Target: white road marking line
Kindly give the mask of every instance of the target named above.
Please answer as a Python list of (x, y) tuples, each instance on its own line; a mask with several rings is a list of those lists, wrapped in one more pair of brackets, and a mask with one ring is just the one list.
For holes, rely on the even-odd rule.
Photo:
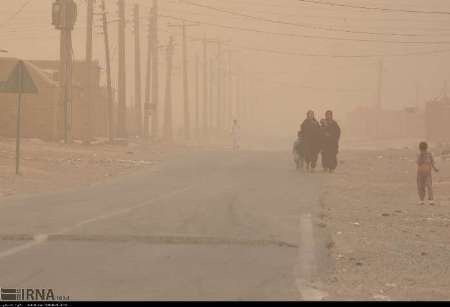
[(327, 295), (325, 292), (321, 291), (310, 284), (310, 282), (316, 272), (315, 251), (315, 246), (314, 242), (312, 218), (311, 214), (301, 215), (300, 222), (300, 239), (298, 261), (294, 271), (297, 287), (303, 299), (307, 301), (319, 301), (324, 299)]
[(33, 241), (20, 245), (5, 251), (1, 252), (0, 253), (0, 259), (7, 258), (5, 257), (11, 256), (18, 253), (22, 251), (41, 244), (47, 241), (48, 239), (48, 235), (38, 235), (34, 237)]
[(134, 210), (142, 208), (150, 205), (156, 202), (161, 200), (168, 199), (175, 196), (186, 192), (192, 189), (194, 187), (187, 187), (180, 189), (176, 190), (155, 198), (140, 204), (130, 207), (124, 209), (120, 209), (108, 214), (102, 215), (98, 217), (92, 218), (79, 222), (73, 226), (64, 228), (60, 230), (50, 234), (41, 234), (33, 236), (33, 241), (20, 245), (4, 251), (0, 252), (0, 261), (8, 257), (37, 246), (47, 242), (50, 235), (60, 235), (65, 234), (75, 229), (85, 225), (109, 219), (117, 216), (124, 215)]

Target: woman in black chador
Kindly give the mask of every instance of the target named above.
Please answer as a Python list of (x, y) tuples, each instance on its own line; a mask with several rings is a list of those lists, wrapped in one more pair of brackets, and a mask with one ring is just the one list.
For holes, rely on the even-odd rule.
[(326, 114), (325, 125), (323, 129), (322, 154), (323, 167), (325, 171), (333, 172), (337, 167), (338, 163), (337, 159), (337, 155), (339, 151), (339, 142), (341, 134), (341, 130), (337, 122), (333, 119), (333, 115), (332, 111), (327, 111)]
[(318, 158), (319, 153), (321, 149), (321, 130), (319, 122), (315, 118), (314, 112), (308, 110), (307, 117), (304, 121), (301, 126), (304, 136), (304, 145), (305, 155), (306, 169), (312, 172), (315, 170)]

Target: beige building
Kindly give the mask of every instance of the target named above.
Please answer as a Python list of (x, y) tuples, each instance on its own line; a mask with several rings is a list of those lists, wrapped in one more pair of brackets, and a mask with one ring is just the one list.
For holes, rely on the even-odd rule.
[(402, 110), (379, 110), (374, 108), (364, 107), (359, 107), (348, 113), (345, 125), (346, 133), (350, 138), (357, 139), (419, 139), (425, 137), (425, 115), (423, 111), (415, 108), (406, 108)]
[(444, 144), (450, 144), (450, 98), (445, 96), (441, 98), (428, 102), (426, 106), (426, 129), (427, 139), (433, 143)]
[[(23, 61), (38, 89), (39, 93), (35, 95), (27, 94), (23, 96), (22, 131), (23, 137), (34, 138), (40, 138), (46, 140), (61, 140), (63, 136), (64, 119), (63, 106), (59, 99), (60, 92), (58, 80), (58, 61)], [(73, 139), (83, 139), (87, 133), (88, 121), (88, 108), (83, 81), (87, 66), (81, 62), (75, 62), (73, 72), (72, 131)], [(106, 91), (100, 87), (100, 70), (96, 64), (91, 68), (94, 78), (93, 89), (94, 97), (91, 112), (93, 127), (92, 135), (98, 137), (105, 137), (107, 132), (107, 106)], [(16, 129), (16, 112), (17, 94), (0, 93), (0, 136), (14, 137)], [(17, 63), (18, 59), (12, 58), (0, 58), (0, 81), (5, 81)]]

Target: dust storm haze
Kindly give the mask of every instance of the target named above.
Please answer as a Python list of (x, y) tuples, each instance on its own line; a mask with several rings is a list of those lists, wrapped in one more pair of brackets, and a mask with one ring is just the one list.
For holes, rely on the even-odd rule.
[[(0, 288), (49, 288), (66, 298), (98, 300), (111, 299), (289, 299), (450, 300), (449, 278), (438, 273), (448, 267), (450, 240), (440, 234), (448, 232), (450, 188), (450, 102), (447, 85), (450, 77), (450, 2), (444, 0), (189, 0), (0, 0)], [(441, 167), (432, 187), (431, 177), (415, 177), (416, 165), (422, 163), (419, 143), (427, 140), (434, 167)], [(7, 266), (34, 256), (38, 261), (14, 272)], [(72, 29), (69, 14), (57, 13), (72, 5), (78, 9)], [(416, 207), (417, 193), (422, 204), (426, 190), (430, 207)], [(407, 261), (417, 261), (423, 260), (412, 270)], [(305, 120), (310, 109), (317, 120)], [(390, 238), (376, 230), (389, 228)], [(92, 279), (102, 283), (89, 291)], [(81, 268), (91, 262), (93, 273)], [(398, 255), (401, 250), (410, 252), (406, 258)], [(42, 269), (54, 262), (55, 268)]]

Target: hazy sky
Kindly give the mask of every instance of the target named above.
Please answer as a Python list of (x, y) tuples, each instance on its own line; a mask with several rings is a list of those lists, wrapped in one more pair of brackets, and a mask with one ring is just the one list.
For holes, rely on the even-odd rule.
[[(375, 103), (379, 57), (363, 57), (335, 58), (330, 55), (385, 55), (383, 75), (383, 106), (394, 109), (416, 104), (416, 85), (420, 85), (420, 101), (438, 96), (450, 74), (450, 14), (425, 14), (356, 9), (307, 3), (296, 0), (160, 0), (160, 14), (211, 24), (191, 27), (188, 31), (191, 38), (201, 37), (205, 34), (212, 38), (220, 38), (228, 42), (223, 50), (231, 49), (235, 66), (247, 70), (259, 92), (259, 111), (267, 116), (267, 126), (292, 125), (303, 118), (305, 110), (311, 108), (320, 112), (333, 107), (341, 117), (348, 110), (358, 105), (370, 105)], [(59, 52), (59, 33), (51, 27), (50, 12), (52, 0), (0, 0), (0, 49), (8, 49), (10, 55), (28, 59), (57, 59)], [(362, 6), (427, 11), (450, 11), (450, 1), (444, 0), (326, 0), (330, 2)], [(86, 10), (85, 0), (78, 0), (79, 14), (77, 27), (73, 34), (75, 58), (79, 60), (84, 59)], [(170, 28), (166, 24), (181, 22), (164, 17), (160, 19), (160, 44), (166, 44), (170, 33), (174, 35), (176, 42), (180, 42), (180, 29)], [(132, 23), (126, 28), (129, 39), (127, 50), (129, 84), (133, 81), (133, 40)], [(127, 0), (127, 18), (131, 20), (133, 3), (140, 3), (142, 8), (141, 16), (145, 18), (153, 1)], [(178, 94), (182, 85), (179, 76), (181, 62), (179, 43), (176, 56), (175, 103), (180, 103)], [(117, 24), (113, 22), (110, 26), (113, 60), (117, 61)], [(95, 34), (95, 56), (103, 66), (103, 37)], [(203, 55), (200, 42), (189, 41), (190, 65), (196, 54)], [(117, 19), (117, 0), (107, 0), (108, 11), (110, 20)], [(146, 50), (146, 20), (142, 19), (142, 37), (143, 57)], [(405, 54), (427, 52), (436, 50), (449, 52), (416, 56), (391, 56)], [(128, 91), (129, 103), (132, 103), (133, 89)], [(210, 53), (216, 53), (217, 48), (210, 44)], [(161, 66), (165, 67), (165, 57), (162, 51)], [(195, 6), (189, 3), (199, 4), (218, 9)], [(219, 10), (239, 12), (233, 15)], [(100, 26), (100, 17), (96, 16), (96, 25)], [(114, 61), (114, 72), (117, 65)]]

